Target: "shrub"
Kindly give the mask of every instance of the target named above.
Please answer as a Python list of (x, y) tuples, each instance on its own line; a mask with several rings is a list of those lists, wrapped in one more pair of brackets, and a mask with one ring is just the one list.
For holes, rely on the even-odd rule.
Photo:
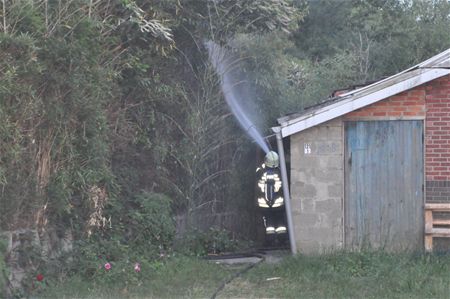
[(171, 202), (170, 198), (162, 194), (144, 192), (135, 197), (135, 208), (130, 210), (127, 215), (129, 219), (129, 225), (126, 230), (127, 243), (131, 246), (138, 248), (143, 252), (155, 252), (164, 251), (171, 247), (175, 233), (175, 227), (174, 220), (171, 215)]
[[(74, 245), (74, 251), (71, 257), (72, 261), (66, 266), (70, 275), (77, 274), (92, 280), (97, 283), (113, 283), (125, 286), (138, 284), (142, 282), (143, 276), (151, 270), (159, 267), (166, 252), (171, 248), (175, 233), (174, 221), (171, 215), (171, 200), (166, 195), (147, 192), (142, 192), (129, 202), (124, 203), (114, 199), (105, 210), (105, 214), (111, 216), (111, 227), (94, 232), (89, 238), (76, 241)], [(136, 262), (141, 271), (135, 271)], [(105, 264), (110, 264), (111, 269), (106, 269)]]
[(243, 241), (239, 241), (231, 236), (230, 232), (224, 229), (212, 227), (209, 230), (205, 231), (194, 230), (188, 233), (182, 238), (177, 246), (178, 251), (188, 255), (193, 255), (200, 256), (210, 254), (217, 254), (234, 251), (249, 246)]

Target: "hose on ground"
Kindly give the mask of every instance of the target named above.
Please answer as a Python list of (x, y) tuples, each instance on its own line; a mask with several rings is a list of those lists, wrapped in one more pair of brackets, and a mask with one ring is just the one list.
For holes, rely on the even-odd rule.
[[(265, 256), (258, 254), (244, 254), (240, 255), (234, 255), (231, 257), (220, 257), (220, 259), (230, 258), (249, 257), (256, 257), (260, 259), (258, 262), (249, 265), (243, 269), (235, 273), (221, 284), (216, 290), (211, 297), (211, 299), (215, 299), (219, 292), (223, 290), (225, 286), (235, 279), (261, 263), (265, 260)], [(212, 258), (208, 258), (209, 260), (213, 260)]]

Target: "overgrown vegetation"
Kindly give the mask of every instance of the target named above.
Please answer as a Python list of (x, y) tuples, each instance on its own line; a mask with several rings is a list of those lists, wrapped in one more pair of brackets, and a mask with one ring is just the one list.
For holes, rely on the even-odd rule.
[(243, 252), (251, 250), (253, 242), (247, 240), (237, 239), (230, 235), (230, 232), (224, 229), (220, 229), (216, 227), (212, 227), (207, 230), (199, 231), (201, 230), (194, 230), (184, 235), (175, 247), (176, 251), (188, 256), (200, 256), (225, 254), (238, 251)]
[[(244, 100), (258, 118), (263, 133), (270, 133), (268, 129), (279, 115), (297, 111), (328, 96), (332, 90), (394, 73), (449, 47), (450, 5), (447, 1), (354, 0), (345, 2), (285, 0), (163, 1), (125, 0), (95, 1), (1, 0), (0, 8), (0, 230), (36, 229), (41, 235), (53, 229), (60, 239), (72, 233), (74, 247), (70, 256), (51, 260), (47, 257), (27, 264), (30, 279), (40, 272), (53, 279), (62, 279), (81, 273), (87, 279), (94, 277), (99, 262), (111, 262), (125, 266), (137, 259), (143, 264), (158, 263), (159, 256), (170, 253), (175, 235), (175, 217), (183, 217), (187, 232), (200, 229), (193, 242), (194, 252), (229, 250), (237, 237), (252, 236), (255, 147), (240, 129), (223, 101), (218, 79), (209, 62), (204, 42), (211, 39), (231, 52), (250, 94)], [(221, 214), (239, 214), (232, 224), (247, 231), (235, 229), (233, 239), (219, 227), (213, 235), (201, 230), (208, 226), (203, 217)], [(226, 227), (228, 223), (215, 223)]]

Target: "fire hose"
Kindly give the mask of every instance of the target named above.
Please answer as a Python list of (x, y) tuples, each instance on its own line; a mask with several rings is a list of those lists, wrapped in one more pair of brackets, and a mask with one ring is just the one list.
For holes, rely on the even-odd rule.
[(207, 257), (204, 259), (211, 260), (220, 260), (227, 259), (240, 258), (244, 258), (255, 257), (260, 259), (256, 262), (249, 265), (233, 274), (233, 275), (221, 283), (219, 287), (216, 290), (211, 297), (211, 299), (215, 299), (219, 292), (223, 290), (227, 284), (231, 283), (232, 281), (247, 272), (261, 263), (266, 259), (263, 255), (256, 253), (246, 253), (242, 254), (233, 254), (221, 256)]

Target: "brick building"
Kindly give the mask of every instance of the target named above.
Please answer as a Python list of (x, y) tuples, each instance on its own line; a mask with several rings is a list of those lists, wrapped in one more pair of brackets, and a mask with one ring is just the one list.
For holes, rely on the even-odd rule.
[(389, 250), (422, 250), (424, 235), (424, 202), (450, 202), (450, 49), (403, 72), (361, 88), (340, 93), (327, 101), (299, 113), (278, 119), (283, 138), (290, 138), (290, 186), (293, 227), (296, 245), (301, 253), (310, 253), (338, 249), (382, 248)]

